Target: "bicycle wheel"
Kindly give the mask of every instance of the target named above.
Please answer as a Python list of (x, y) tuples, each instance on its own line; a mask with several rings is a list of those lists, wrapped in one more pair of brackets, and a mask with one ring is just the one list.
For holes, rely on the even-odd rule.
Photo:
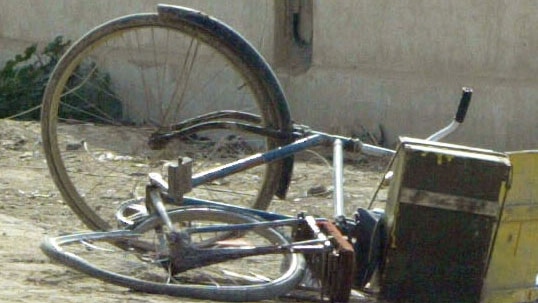
[[(42, 112), (42, 130), (43, 146), (51, 174), (65, 201), (89, 228), (106, 231), (115, 225), (113, 213), (121, 202), (131, 199), (143, 200), (147, 173), (155, 171), (166, 175), (166, 165), (180, 157), (187, 156), (193, 158), (193, 172), (197, 173), (255, 153), (280, 146), (288, 141), (251, 134), (237, 133), (237, 129), (208, 129), (170, 140), (167, 145), (155, 150), (151, 149), (147, 141), (153, 134), (170, 131), (178, 122), (211, 112), (229, 111), (217, 117), (225, 120), (234, 119), (228, 113), (234, 110), (258, 115), (262, 118), (258, 125), (285, 132), (290, 131), (291, 125), (288, 107), (279, 83), (269, 66), (253, 47), (234, 31), (217, 20), (195, 11), (179, 7), (159, 6), (159, 13), (135, 14), (110, 21), (92, 30), (71, 46), (60, 60), (52, 74), (44, 94)], [(197, 187), (190, 195), (261, 209), (266, 209), (275, 193), (282, 172), (283, 160)]]
[[(46, 239), (41, 246), (42, 250), (53, 259), (80, 271), (107, 282), (145, 292), (212, 300), (227, 301), (252, 301), (268, 299), (287, 293), (299, 283), (305, 270), (305, 263), (303, 255), (288, 253), (252, 256), (201, 267), (174, 274), (169, 269), (168, 263), (171, 249), (161, 249), (163, 237), (156, 231), (162, 224), (160, 218), (152, 217), (132, 231), (97, 232), (64, 236)], [(234, 248), (284, 244), (288, 242), (282, 234), (271, 228), (258, 228), (241, 234), (240, 238), (232, 239), (228, 237), (222, 241), (214, 240), (220, 238), (217, 232), (193, 234), (190, 239), (192, 245), (201, 249), (194, 256), (200, 255), (217, 247)], [(252, 217), (217, 209), (203, 208), (180, 208), (169, 212), (170, 220), (180, 228), (206, 227), (215, 224), (223, 225), (258, 222)], [(114, 244), (119, 240), (124, 245), (128, 243), (136, 243), (131, 249), (121, 250)], [(192, 265), (198, 259), (194, 258), (184, 262)], [(140, 251), (142, 245), (148, 248)]]

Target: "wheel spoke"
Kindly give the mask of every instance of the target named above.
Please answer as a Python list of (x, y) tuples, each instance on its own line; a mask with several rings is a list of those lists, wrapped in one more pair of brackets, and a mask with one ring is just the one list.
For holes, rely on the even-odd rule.
[[(235, 238), (228, 232), (203, 233), (178, 246), (157, 217), (150, 217), (131, 231), (99, 232), (50, 238), (43, 243), (42, 248), (48, 256), (73, 268), (105, 281), (142, 291), (205, 299), (232, 300), (257, 300), (268, 299), (287, 292), (296, 286), (302, 278), (305, 262), (301, 255), (285, 252), (277, 254), (255, 254), (242, 258), (229, 254), (229, 258), (218, 253), (224, 249), (222, 244), (240, 249), (245, 243), (250, 247), (282, 246), (288, 243), (287, 237), (271, 228), (258, 228), (245, 232), (241, 232), (241, 238)], [(222, 226), (258, 222), (253, 217), (216, 209), (204, 208), (187, 208), (183, 207), (169, 212), (170, 219), (176, 226), (203, 227), (215, 224)], [(212, 254), (219, 257), (218, 263), (205, 258)], [(183, 265), (192, 265), (187, 268), (178, 268)]]
[[(281, 138), (266, 138), (261, 134), (245, 134), (235, 128), (206, 127), (186, 136), (174, 138), (162, 149), (152, 150), (148, 143), (151, 135), (163, 129), (169, 129), (181, 122), (207, 113), (219, 111), (240, 111), (259, 116), (259, 125), (288, 128), (290, 123), (286, 104), (279, 86), (269, 77), (272, 73), (264, 61), (238, 37), (233, 34), (222, 36), (213, 31), (216, 25), (205, 25), (208, 29), (201, 29), (181, 20), (172, 22), (162, 19), (156, 14), (139, 14), (114, 20), (91, 31), (75, 44), (61, 60), (51, 77), (45, 93), (42, 120), (45, 153), (54, 180), (66, 201), (90, 228), (105, 230), (116, 226), (114, 212), (124, 201), (143, 196), (148, 172), (158, 172), (166, 176), (167, 166), (178, 158), (188, 156), (194, 159), (193, 172), (210, 169), (276, 146)], [(188, 194), (204, 199), (214, 199), (232, 204), (261, 208), (266, 208), (276, 188), (281, 166), (279, 162), (260, 166), (246, 172), (199, 186)], [(71, 148), (77, 144), (84, 142), (79, 148)]]

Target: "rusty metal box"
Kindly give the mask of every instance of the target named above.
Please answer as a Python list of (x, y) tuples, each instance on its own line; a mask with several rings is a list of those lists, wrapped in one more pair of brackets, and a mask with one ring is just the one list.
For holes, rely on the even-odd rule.
[(408, 138), (403, 137), (393, 166), (394, 177), (390, 185), (386, 210), (388, 239), (381, 268), (380, 281), (380, 297), (390, 302), (479, 302), (497, 225), (510, 175), (510, 162), (507, 155), (486, 150)]

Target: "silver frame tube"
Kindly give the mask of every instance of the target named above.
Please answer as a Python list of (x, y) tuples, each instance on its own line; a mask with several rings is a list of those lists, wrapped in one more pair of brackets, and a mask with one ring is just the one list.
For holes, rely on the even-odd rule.
[(343, 185), (344, 181), (343, 174), (343, 145), (341, 139), (336, 139), (333, 144), (333, 167), (334, 191), (333, 195), (334, 199), (334, 209), (335, 217), (344, 216), (344, 190)]

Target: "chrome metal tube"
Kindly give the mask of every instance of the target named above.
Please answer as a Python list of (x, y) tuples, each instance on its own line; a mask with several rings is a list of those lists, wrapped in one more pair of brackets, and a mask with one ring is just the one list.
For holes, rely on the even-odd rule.
[(360, 151), (365, 154), (367, 155), (376, 156), (393, 156), (395, 153), (395, 151), (390, 149), (377, 146), (373, 145), (367, 144), (362, 143), (360, 146)]
[(160, 194), (158, 190), (151, 190), (150, 193), (151, 202), (155, 208), (155, 209), (165, 224), (169, 229), (171, 231), (176, 231), (175, 227), (174, 227), (170, 218), (167, 213), (167, 211), (160, 196)]
[(451, 133), (458, 128), (461, 123), (460, 123), (455, 120), (453, 120), (449, 125), (433, 134), (426, 139), (426, 140), (431, 141), (438, 141), (445, 137)]
[(343, 171), (343, 145), (341, 139), (336, 139), (333, 144), (333, 167), (334, 191), (333, 195), (334, 199), (334, 207), (335, 217), (342, 216), (344, 215), (344, 206)]

